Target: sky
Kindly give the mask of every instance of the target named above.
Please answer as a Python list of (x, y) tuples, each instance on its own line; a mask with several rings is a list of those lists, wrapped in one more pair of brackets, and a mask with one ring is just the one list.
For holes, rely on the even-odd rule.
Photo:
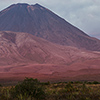
[(49, 9), (58, 15), (63, 18), (67, 21), (73, 25), (77, 27), (83, 31), (87, 34), (89, 35), (100, 39), (100, 0), (0, 0), (0, 11), (4, 9), (12, 4), (21, 3), (27, 3), (33, 5), (37, 3)]

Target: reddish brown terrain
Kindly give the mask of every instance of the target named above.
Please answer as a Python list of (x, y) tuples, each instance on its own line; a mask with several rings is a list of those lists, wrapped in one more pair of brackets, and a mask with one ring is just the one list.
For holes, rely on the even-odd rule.
[(7, 31), (3, 31), (1, 32), (0, 33), (0, 57), (0, 78), (3, 79), (1, 78), (6, 79), (4, 78), (12, 79), (10, 78), (19, 79), (25, 77), (33, 77), (38, 78), (42, 80), (49, 80), (49, 79), (54, 81), (55, 80), (65, 80), (71, 79), (67, 77), (70, 77), (72, 78), (80, 75), (86, 75), (90, 74), (89, 71), (92, 74), (97, 74), (99, 73), (100, 57), (100, 52), (84, 50), (75, 48), (76, 47), (58, 45), (53, 43), (49, 42), (46, 40), (39, 38), (27, 33), (15, 32)]
[(86, 34), (66, 21), (55, 14), (46, 8), (45, 8), (38, 4), (34, 5), (22, 4), (14, 4), (0, 12), (0, 81), (3, 81), (20, 80), (26, 77), (31, 77), (40, 79), (42, 81), (58, 81), (79, 80), (95, 80), (100, 81), (100, 40), (91, 37)]

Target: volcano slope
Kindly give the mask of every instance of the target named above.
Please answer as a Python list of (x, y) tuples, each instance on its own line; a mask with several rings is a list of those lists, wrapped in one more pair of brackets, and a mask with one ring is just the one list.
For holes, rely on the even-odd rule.
[[(100, 52), (94, 51), (90, 51), (86, 50), (78, 49), (74, 47), (69, 46), (65, 46), (52, 43), (48, 41), (32, 35), (27, 33), (17, 32), (5, 31), (1, 31), (0, 34), (0, 79), (3, 79), (8, 80), (6, 79), (15, 80), (19, 80), (24, 78), (25, 77), (30, 77), (37, 78), (43, 81), (51, 80), (52, 81), (56, 81), (73, 80), (77, 79), (82, 80), (86, 79), (86, 75), (87, 77), (88, 81), (89, 79), (98, 80), (99, 78), (100, 77), (95, 78), (95, 76), (99, 75), (100, 71), (99, 64), (100, 66)], [(82, 79), (81, 77), (82, 75), (85, 75)], [(90, 75), (91, 73), (91, 77)]]
[(40, 37), (49, 41), (55, 43), (68, 46), (73, 46), (79, 48), (81, 48), (94, 51), (100, 51), (100, 40), (98, 40), (89, 36), (83, 32), (66, 21), (48, 9), (38, 4), (33, 5), (23, 4), (17, 3), (19, 4), (16, 4), (12, 5), (5, 9), (0, 12), (0, 31), (6, 31), (23, 32), (30, 33), (34, 35), (35, 36)]

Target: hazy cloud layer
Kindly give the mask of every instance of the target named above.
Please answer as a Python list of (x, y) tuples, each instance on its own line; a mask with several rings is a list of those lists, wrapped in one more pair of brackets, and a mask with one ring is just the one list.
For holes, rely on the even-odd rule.
[(0, 10), (1, 10), (14, 3), (26, 3), (33, 4), (38, 3), (46, 7), (54, 12), (60, 16), (65, 19), (69, 22), (82, 30), (88, 34), (92, 36), (94, 36), (98, 38), (100, 38), (100, 0), (36, 0), (38, 1), (34, 0), (0, 0)]

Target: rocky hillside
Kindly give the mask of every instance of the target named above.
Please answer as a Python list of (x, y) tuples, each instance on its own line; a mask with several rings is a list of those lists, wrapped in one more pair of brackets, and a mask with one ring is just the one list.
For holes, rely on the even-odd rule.
[(2, 31), (1, 33), (0, 31), (0, 65), (7, 65), (23, 63), (43, 64), (51, 64), (66, 65), (71, 64), (75, 62), (80, 62), (86, 59), (97, 58), (100, 56), (99, 53), (92, 52), (75, 48), (76, 47), (65, 46), (54, 44), (43, 39), (39, 38), (27, 33), (15, 32), (6, 31)]

